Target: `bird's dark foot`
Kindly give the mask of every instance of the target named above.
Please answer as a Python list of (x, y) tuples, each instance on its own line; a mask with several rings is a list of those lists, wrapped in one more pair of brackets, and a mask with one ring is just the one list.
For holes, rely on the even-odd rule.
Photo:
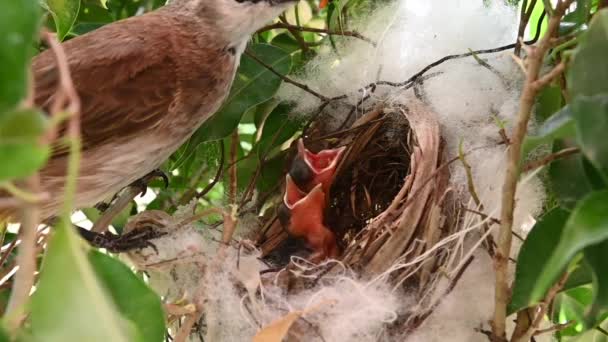
[(166, 234), (165, 232), (161, 232), (151, 227), (144, 227), (135, 229), (122, 235), (115, 235), (109, 232), (101, 233), (96, 233), (79, 227), (78, 229), (81, 236), (93, 246), (99, 248), (104, 248), (113, 253), (120, 253), (150, 247), (154, 249), (157, 254), (159, 252), (153, 243), (149, 242)]
[(155, 178), (162, 178), (165, 188), (169, 187), (169, 179), (167, 175), (160, 169), (156, 169), (129, 185), (138, 188), (142, 191), (140, 193), (143, 197), (147, 191), (148, 183)]

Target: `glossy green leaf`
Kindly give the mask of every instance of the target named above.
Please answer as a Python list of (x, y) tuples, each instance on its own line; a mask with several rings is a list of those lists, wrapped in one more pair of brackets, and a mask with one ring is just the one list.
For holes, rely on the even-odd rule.
[[(194, 138), (197, 141), (217, 140), (227, 136), (236, 128), (244, 113), (251, 108), (272, 98), (282, 83), (282, 79), (246, 55), (243, 55), (240, 66), (230, 93), (222, 108), (199, 129)], [(260, 59), (280, 73), (285, 75), (289, 73), (291, 66), (291, 58), (288, 53), (274, 46), (263, 44), (257, 44), (250, 47), (252, 52)]]
[(569, 215), (568, 211), (557, 208), (548, 212), (539, 219), (528, 235), (521, 248), (517, 260), (517, 264), (515, 274), (515, 281), (511, 301), (508, 307), (509, 314), (516, 312), (531, 305), (536, 303), (538, 299), (531, 297), (531, 291), (536, 283), (538, 277), (545, 266), (545, 262), (553, 252), (558, 244), (566, 221)]
[(561, 138), (572, 137), (575, 135), (575, 124), (572, 117), (573, 115), (571, 108), (569, 106), (565, 106), (547, 119), (545, 121), (538, 129), (534, 135), (527, 135), (523, 143), (522, 154), (524, 158), (532, 151), (541, 145), (552, 143), (555, 139)]
[(591, 0), (577, 0), (576, 3), (576, 9), (573, 11), (565, 15), (560, 24), (559, 30), (560, 36), (570, 34), (575, 30), (580, 27), (586, 24), (590, 14), (591, 6)]
[(29, 175), (41, 168), (49, 157), (50, 151), (49, 147), (44, 145), (39, 142), (39, 138), (45, 130), (47, 125), (46, 117), (40, 112), (33, 110), (17, 110), (6, 113), (0, 117), (0, 166), (0, 181), (10, 180), (16, 178), (21, 178)]
[(71, 30), (78, 16), (80, 8), (81, 0), (46, 0), (46, 3), (55, 23), (56, 29), (57, 37), (61, 42)]
[(253, 121), (257, 129), (260, 129), (263, 125), (268, 117), (279, 104), (280, 103), (277, 99), (272, 99), (256, 107), (254, 115), (254, 119)]
[(575, 336), (580, 335), (580, 331), (582, 328), (582, 323), (585, 318), (585, 310), (593, 297), (592, 290), (588, 287), (581, 287), (566, 291), (557, 295), (553, 303), (555, 315), (553, 319), (555, 323), (564, 323), (572, 320), (575, 323), (567, 328), (560, 331), (558, 336)]
[(608, 191), (598, 191), (590, 194), (580, 201), (572, 213), (565, 226), (559, 242), (557, 246), (547, 261), (534, 286), (531, 295), (532, 300), (536, 301), (542, 299), (546, 292), (558, 278), (576, 254), (580, 252), (587, 247), (601, 242), (608, 239), (608, 215), (606, 215), (606, 211), (608, 200)]
[(37, 0), (1, 0), (0, 6), (0, 117), (5, 111), (14, 107), (25, 95), (28, 81), (27, 70), (30, 59), (34, 52), (32, 47), (37, 38), (40, 12)]
[(596, 13), (593, 18), (587, 32), (582, 36), (567, 74), (568, 84), (571, 94), (575, 97), (580, 95), (591, 96), (604, 93), (608, 93), (608, 64), (606, 62), (608, 47), (608, 7)]
[(587, 314), (586, 321), (589, 327), (593, 326), (599, 323), (600, 316), (608, 311), (608, 273), (606, 270), (606, 264), (608, 260), (608, 239), (600, 243), (587, 247), (584, 251), (585, 260), (590, 266), (593, 271), (594, 297), (591, 308)]
[(288, 117), (289, 114), (293, 108), (293, 106), (287, 103), (281, 103), (275, 108), (265, 121), (261, 138), (258, 144), (258, 153), (264, 155), (270, 152), (274, 148), (282, 144), (293, 136), (302, 126), (298, 121)]
[(576, 265), (570, 270), (570, 274), (562, 290), (564, 291), (581, 286), (586, 285), (590, 285), (593, 280), (593, 276), (592, 271), (588, 264), (584, 262), (580, 262)]
[(144, 341), (157, 342), (163, 341), (165, 336), (165, 327), (164, 316), (161, 301), (157, 294), (153, 291), (125, 265), (119, 261), (109, 256), (96, 251), (89, 252), (89, 259), (97, 275), (112, 298), (114, 302), (123, 316), (133, 322), (138, 329)]
[(109, 23), (113, 22), (114, 20), (109, 10), (101, 4), (96, 1), (92, 1), (82, 1), (80, 10), (76, 21), (71, 31), (73, 34), (80, 35), (87, 33)]
[(580, 96), (575, 99), (572, 105), (572, 109), (576, 123), (577, 139), (582, 150), (589, 161), (608, 179), (608, 140), (605, 133), (608, 132), (608, 93), (592, 96)]
[[(561, 206), (571, 209), (578, 203), (578, 201), (591, 192), (594, 188), (588, 177), (586, 170), (584, 157), (579, 154), (575, 154), (550, 163), (549, 170), (550, 190), (556, 197)], [(559, 140), (554, 142), (553, 153), (566, 148), (571, 147), (572, 145)]]
[(540, 121), (544, 121), (560, 110), (563, 105), (561, 88), (557, 85), (549, 85), (541, 90), (537, 98), (535, 110), (535, 115)]
[(94, 272), (84, 250), (85, 244), (69, 226), (60, 225), (55, 228), (54, 233), (50, 240), (43, 263), (37, 288), (31, 300), (31, 325), (32, 341), (54, 342), (75, 341), (106, 342), (111, 341), (120, 342), (143, 341), (129, 321), (122, 318), (111, 298)]
[(280, 189), (276, 186), (279, 186), (283, 180), (282, 177), (285, 173), (285, 169), (287, 166), (287, 154), (283, 152), (266, 161), (263, 168), (261, 170), (256, 186), (259, 193), (264, 195), (271, 190), (275, 190)]

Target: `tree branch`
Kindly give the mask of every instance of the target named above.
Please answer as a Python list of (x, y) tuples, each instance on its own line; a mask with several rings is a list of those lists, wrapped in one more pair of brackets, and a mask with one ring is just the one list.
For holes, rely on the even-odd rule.
[(274, 29), (281, 29), (294, 30), (302, 32), (306, 32), (319, 33), (331, 35), (346, 36), (356, 38), (364, 41), (371, 44), (375, 47), (376, 43), (372, 40), (355, 31), (332, 31), (328, 29), (323, 29), (307, 27), (292, 25), (288, 23), (281, 22), (268, 25), (258, 30), (256, 33), (259, 33)]
[(495, 307), (492, 325), (494, 337), (498, 339), (506, 339), (506, 321), (507, 307), (510, 297), (508, 269), (508, 260), (511, 250), (513, 217), (516, 189), (519, 176), (521, 149), (522, 142), (527, 132), (527, 128), (536, 96), (540, 88), (537, 83), (545, 55), (551, 46), (550, 39), (556, 35), (562, 17), (573, 0), (560, 1), (555, 10), (554, 15), (550, 18), (547, 32), (537, 45), (530, 48), (526, 72), (526, 79), (520, 100), (516, 123), (508, 152), (508, 158), (502, 194), (501, 217), (501, 222), (498, 240), (498, 247), (495, 259), (496, 280), (495, 297)]

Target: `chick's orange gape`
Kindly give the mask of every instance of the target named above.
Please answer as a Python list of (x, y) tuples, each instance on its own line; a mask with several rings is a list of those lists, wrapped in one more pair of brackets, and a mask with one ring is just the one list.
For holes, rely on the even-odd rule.
[(321, 0), (319, 6), (319, 8), (323, 9), (324, 8), (328, 5), (329, 0)]
[(323, 150), (315, 154), (306, 149), (301, 138), (298, 142), (298, 154), (294, 161), (286, 178), (286, 188), (280, 215), (282, 224), (292, 236), (302, 238), (306, 241), (314, 253), (311, 259), (315, 261), (320, 261), (328, 257), (333, 258), (338, 256), (338, 248), (334, 234), (324, 223), (324, 214), (326, 206), (326, 198), (333, 182), (337, 165), (345, 149), (344, 147), (340, 148)]

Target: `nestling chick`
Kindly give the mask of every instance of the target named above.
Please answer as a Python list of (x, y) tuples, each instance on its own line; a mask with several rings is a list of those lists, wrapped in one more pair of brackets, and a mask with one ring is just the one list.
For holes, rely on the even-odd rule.
[(311, 258), (314, 261), (320, 261), (326, 258), (334, 258), (338, 256), (338, 249), (333, 232), (324, 225), (325, 194), (322, 189), (322, 185), (320, 183), (307, 194), (301, 191), (293, 181), (291, 177), (287, 174), (286, 179), (286, 189), (283, 201), (282, 209), (279, 210), (279, 218), (282, 224), (292, 236), (305, 239), (311, 249), (315, 252)]
[(306, 192), (310, 191), (319, 184), (321, 184), (322, 191), (328, 195), (335, 176), (335, 172), (339, 161), (346, 147), (322, 150), (316, 154), (305, 148), (302, 138), (298, 142), (298, 154), (291, 166), (289, 173), (295, 183), (298, 187)]
[[(181, 145), (219, 108), (229, 92), (242, 53), (251, 34), (292, 5), (297, 0), (175, 0), (156, 11), (113, 23), (63, 43), (71, 75), (82, 104), (81, 118), (82, 148), (80, 172), (77, 183), (76, 206), (80, 208), (94, 205), (157, 168)], [(50, 194), (50, 200), (41, 204), (42, 216), (46, 218), (56, 215), (62, 203), (68, 154), (67, 147), (58, 144), (54, 147), (52, 157), (40, 173), (43, 192)], [(58, 85), (58, 71), (53, 53), (47, 50), (34, 58), (32, 65), (36, 104), (48, 110)], [(0, 222), (15, 214), (13, 210), (0, 212)]]

